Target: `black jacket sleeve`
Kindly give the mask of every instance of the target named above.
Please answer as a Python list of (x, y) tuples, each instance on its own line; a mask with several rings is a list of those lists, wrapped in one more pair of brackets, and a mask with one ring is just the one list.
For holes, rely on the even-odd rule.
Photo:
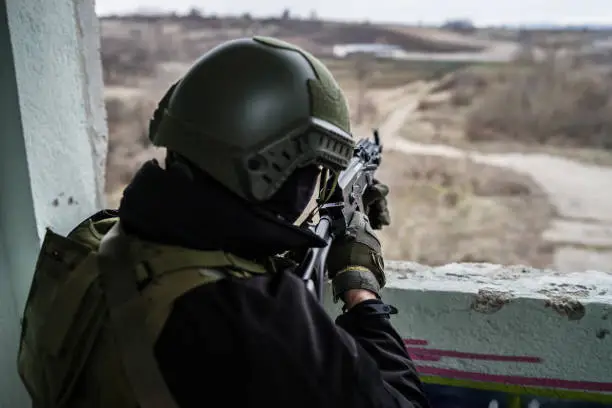
[[(415, 366), (411, 359), (399, 334), (392, 326), (389, 318), (391, 313), (396, 312), (393, 307), (385, 304), (379, 300), (367, 300), (353, 307), (347, 312), (336, 319), (336, 323), (350, 335), (372, 359), (376, 364), (377, 371), (386, 389), (395, 403), (391, 406), (429, 408), (429, 403), (423, 392), (423, 388)], [(367, 359), (363, 358), (361, 364), (367, 364)]]
[(173, 309), (155, 345), (155, 353), (161, 371), (179, 406), (183, 408), (208, 407), (335, 408), (341, 407), (354, 408), (428, 408), (414, 367), (402, 345), (401, 340), (385, 315), (373, 315), (368, 312), (368, 303), (357, 306), (334, 322), (295, 275), (281, 273), (276, 275), (243, 280), (229, 279), (195, 288), (175, 301)]

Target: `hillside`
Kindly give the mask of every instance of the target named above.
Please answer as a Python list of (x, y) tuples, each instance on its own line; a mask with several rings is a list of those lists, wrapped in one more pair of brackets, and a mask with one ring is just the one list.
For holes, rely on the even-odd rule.
[(132, 16), (101, 18), (102, 37), (105, 41), (113, 38), (124, 39), (129, 35), (133, 38), (149, 34), (158, 37), (172, 36), (174, 44), (188, 48), (197, 55), (217, 43), (240, 36), (265, 35), (287, 40), (305, 46), (316, 55), (330, 53), (332, 45), (348, 43), (386, 43), (398, 45), (407, 51), (422, 52), (460, 52), (479, 51), (483, 49), (483, 45), (474, 43), (457, 35), (451, 40), (437, 38), (430, 33), (431, 29), (420, 32), (414, 30), (402, 30), (397, 27), (364, 23), (333, 22), (316, 20), (275, 19), (255, 20), (248, 18), (178, 17), (171, 16), (155, 17)]
[[(152, 147), (147, 137), (148, 121), (156, 104), (169, 85), (183, 74), (196, 57), (225, 40), (257, 34), (275, 36), (302, 46), (323, 59), (348, 96), (355, 137), (367, 137), (372, 127), (379, 127), (387, 150), (379, 177), (391, 186), (392, 225), (380, 234), (388, 259), (409, 259), (432, 265), (461, 261), (479, 261), (555, 268), (561, 271), (594, 268), (607, 271), (612, 260), (612, 233), (604, 209), (612, 205), (612, 187), (605, 177), (611, 170), (591, 165), (612, 163), (609, 141), (612, 75), (608, 67), (593, 65), (589, 60), (551, 54), (544, 60), (508, 55), (519, 46), (511, 31), (493, 36), (489, 29), (466, 34), (433, 27), (390, 26), (309, 20), (181, 17), (154, 17), (107, 18), (102, 20), (102, 51), (110, 141), (106, 182), (109, 204), (116, 207), (126, 184), (144, 160), (163, 157), (163, 152)], [(331, 52), (337, 43), (399, 43), (419, 58), (381, 58), (365, 55), (337, 58)], [(505, 51), (513, 62), (499, 63), (433, 59), (427, 56), (493, 54)], [(561, 32), (550, 32), (547, 38), (570, 38)]]

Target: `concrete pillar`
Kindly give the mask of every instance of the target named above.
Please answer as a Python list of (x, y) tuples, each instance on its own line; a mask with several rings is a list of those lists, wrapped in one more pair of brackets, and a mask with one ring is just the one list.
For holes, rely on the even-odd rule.
[(0, 117), (0, 408), (17, 408), (30, 406), (16, 371), (16, 354), (19, 331), (19, 317), (24, 306), (39, 247), (47, 227), (65, 234), (78, 222), (103, 206), (103, 188), (106, 140), (106, 130), (99, 46), (98, 22), (95, 14), (93, 1), (0, 0)]

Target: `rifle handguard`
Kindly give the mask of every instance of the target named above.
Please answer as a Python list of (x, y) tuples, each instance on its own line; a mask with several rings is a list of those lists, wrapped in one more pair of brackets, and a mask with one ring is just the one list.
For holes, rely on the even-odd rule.
[[(333, 283), (333, 291), (336, 302), (345, 290), (356, 289), (365, 289), (377, 294), (386, 282), (380, 244), (365, 213), (369, 210), (370, 205), (364, 205), (364, 196), (369, 188), (376, 183), (374, 174), (380, 164), (382, 148), (378, 132), (374, 130), (374, 140), (362, 139), (357, 144), (347, 168), (338, 174), (338, 178), (331, 183), (323, 183), (331, 194), (319, 198), (318, 206), (320, 218), (319, 223), (311, 230), (329, 244), (323, 248), (309, 248), (297, 271), (302, 279), (317, 298), (321, 300), (325, 270)], [(377, 193), (383, 199), (389, 189), (381, 188)], [(375, 219), (374, 225), (387, 225), (388, 221)]]

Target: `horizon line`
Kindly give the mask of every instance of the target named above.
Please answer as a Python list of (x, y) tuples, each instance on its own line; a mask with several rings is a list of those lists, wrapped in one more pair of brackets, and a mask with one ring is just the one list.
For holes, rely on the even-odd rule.
[[(530, 22), (500, 22), (482, 23), (465, 17), (449, 18), (439, 21), (428, 20), (428, 21), (419, 20), (413, 21), (391, 21), (380, 19), (369, 19), (365, 18), (361, 19), (344, 19), (320, 16), (319, 15), (318, 20), (332, 22), (351, 23), (368, 22), (377, 24), (392, 25), (421, 26), (439, 26), (452, 21), (468, 21), (472, 23), (475, 28), (492, 27), (509, 28), (571, 28), (608, 29), (612, 28), (612, 23), (596, 22), (579, 22), (570, 23), (550, 21)], [(148, 16), (155, 17), (170, 16), (175, 15), (179, 17), (184, 17), (188, 16), (189, 11), (184, 11), (157, 9), (152, 8), (142, 9), (137, 9), (126, 11), (109, 12), (97, 14), (98, 18), (110, 18), (117, 17), (122, 18), (129, 17)], [(239, 18), (248, 13), (254, 20), (275, 19), (281, 18), (279, 14), (274, 15), (268, 14), (256, 14), (249, 12), (229, 14), (213, 13), (209, 12), (200, 14), (204, 18), (214, 16), (218, 18)], [(310, 20), (309, 16), (295, 15), (290, 18), (292, 20)]]

